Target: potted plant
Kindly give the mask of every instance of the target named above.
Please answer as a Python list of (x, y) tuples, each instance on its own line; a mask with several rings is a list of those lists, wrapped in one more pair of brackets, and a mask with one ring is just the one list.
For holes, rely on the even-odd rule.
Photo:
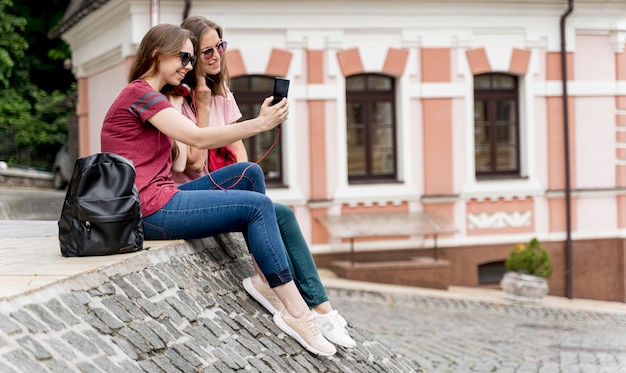
[(504, 263), (507, 271), (504, 275), (500, 283), (501, 287), (504, 291), (507, 299), (516, 301), (536, 303), (540, 301), (541, 298), (548, 293), (548, 285), (547, 280), (551, 275), (553, 271), (550, 255), (538, 239), (533, 238), (526, 244), (517, 244)]

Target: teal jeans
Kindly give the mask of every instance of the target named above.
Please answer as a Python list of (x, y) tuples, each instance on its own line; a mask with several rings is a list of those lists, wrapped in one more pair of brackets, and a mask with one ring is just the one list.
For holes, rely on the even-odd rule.
[(274, 202), (274, 207), (280, 233), (287, 252), (287, 258), (289, 267), (293, 275), (296, 285), (305, 301), (309, 307), (314, 307), (324, 302), (328, 301), (328, 297), (320, 279), (317, 268), (307, 243), (303, 236), (298, 222), (293, 211), (288, 206)]

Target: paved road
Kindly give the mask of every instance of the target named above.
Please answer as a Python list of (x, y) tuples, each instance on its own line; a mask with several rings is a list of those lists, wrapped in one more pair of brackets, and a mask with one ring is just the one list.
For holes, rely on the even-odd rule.
[(395, 348), (419, 363), (426, 372), (446, 373), (451, 372), (546, 373), (565, 373), (626, 372), (626, 314), (616, 314), (573, 311), (556, 311), (538, 306), (496, 305), (483, 302), (413, 296), (369, 294), (360, 291), (334, 290), (330, 292), (332, 303), (357, 327), (370, 332), (382, 342)]
[[(559, 311), (539, 306), (499, 305), (486, 302), (415, 295), (387, 294), (353, 290), (329, 290), (331, 301), (352, 324), (378, 338), (384, 343), (420, 363), (424, 371), (431, 373), (472, 372), (525, 373), (609, 373), (626, 372), (626, 313), (614, 314), (607, 312), (586, 312), (574, 310)], [(0, 220), (58, 220), (65, 191), (0, 188)], [(9, 223), (0, 221), (0, 234), (22, 234)], [(10, 232), (1, 227), (13, 227)]]
[(0, 220), (58, 220), (60, 216), (62, 204), (66, 193), (64, 190), (44, 189), (22, 188), (0, 188)]

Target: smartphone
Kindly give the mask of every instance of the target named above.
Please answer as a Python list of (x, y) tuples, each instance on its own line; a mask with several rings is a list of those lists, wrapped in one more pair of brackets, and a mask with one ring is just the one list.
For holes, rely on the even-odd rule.
[(290, 81), (287, 79), (276, 77), (275, 79), (273, 92), (272, 96), (274, 97), (271, 105), (274, 105), (282, 100), (282, 98), (288, 96), (289, 85)]
[(210, 75), (211, 74), (206, 74), (205, 76), (205, 80), (207, 87), (213, 91), (214, 85), (214, 76)]

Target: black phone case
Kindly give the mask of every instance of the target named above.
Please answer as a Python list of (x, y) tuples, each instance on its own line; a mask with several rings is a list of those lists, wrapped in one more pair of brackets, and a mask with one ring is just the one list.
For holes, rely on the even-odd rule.
[(205, 76), (205, 80), (207, 87), (213, 91), (214, 85), (214, 77), (209, 74), (206, 74)]
[(281, 101), (283, 97), (288, 97), (289, 83), (291, 82), (287, 79), (276, 77), (275, 80), (273, 92), (272, 96), (274, 97), (273, 102), (272, 100), (271, 106)]

